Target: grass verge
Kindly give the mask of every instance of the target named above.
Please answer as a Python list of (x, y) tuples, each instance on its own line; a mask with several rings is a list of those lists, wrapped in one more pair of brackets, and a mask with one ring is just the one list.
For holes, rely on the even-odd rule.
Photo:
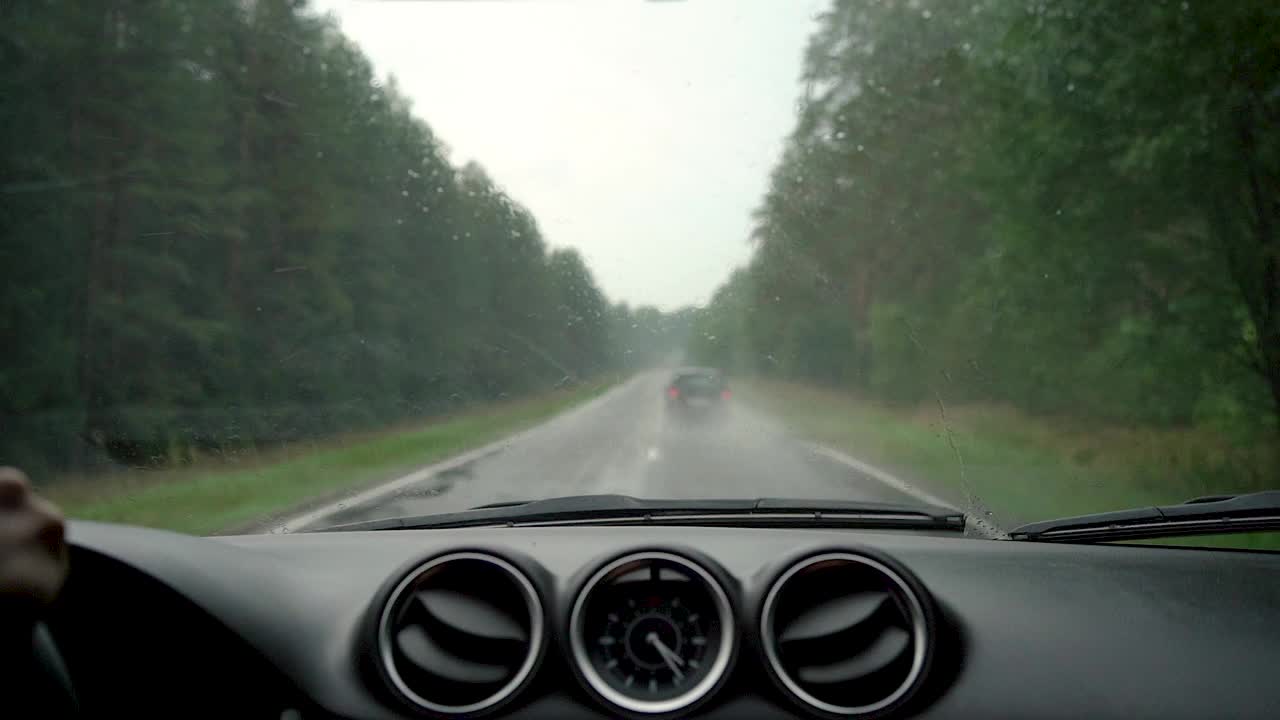
[(319, 498), (333, 496), (388, 480), (413, 469), (483, 445), (532, 426), (600, 394), (617, 383), (614, 379), (590, 381), (571, 389), (559, 390), (519, 400), (489, 404), (414, 426), (407, 426), (375, 433), (363, 433), (265, 451), (246, 451), (224, 459), (204, 459), (189, 467), (164, 470), (130, 470), (89, 478), (63, 478), (41, 489), (72, 518), (133, 524), (203, 535), (236, 528)]
[[(962, 506), (970, 493), (979, 499), (998, 526), (1008, 529), (1030, 521), (1144, 505), (1176, 503), (1198, 495), (1249, 492), (1267, 488), (1280, 462), (1280, 450), (1264, 442), (1234, 442), (1203, 429), (1160, 429), (1088, 425), (1062, 420), (1035, 418), (1008, 408), (984, 406), (950, 407), (939, 405), (908, 409), (883, 407), (838, 390), (774, 381), (754, 380), (737, 384), (740, 399), (780, 419), (794, 434), (846, 452), (883, 467)], [(1261, 534), (1179, 540), (1222, 547), (1280, 549), (1280, 534)]]

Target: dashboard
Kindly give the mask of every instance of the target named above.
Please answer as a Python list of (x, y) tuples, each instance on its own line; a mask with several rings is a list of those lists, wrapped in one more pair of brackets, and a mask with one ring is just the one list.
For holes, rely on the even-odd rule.
[(1273, 669), (1280, 653), (1280, 557), (1258, 553), (1148, 547), (1039, 544), (890, 531), (707, 527), (517, 527), (317, 533), (201, 538), (117, 525), (73, 522), (71, 578), (49, 621), (86, 715), (389, 719), (415, 717), (572, 718), (967, 718), (1274, 717), (1280, 696)]

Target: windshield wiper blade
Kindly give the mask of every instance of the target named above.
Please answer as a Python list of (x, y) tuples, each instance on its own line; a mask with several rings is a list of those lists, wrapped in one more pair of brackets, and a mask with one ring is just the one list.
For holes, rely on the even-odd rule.
[(1201, 535), (1233, 534), (1280, 530), (1280, 491), (1272, 490), (1240, 495), (1223, 495), (1195, 498), (1182, 504), (1147, 507), (1057, 519), (1024, 525), (1010, 531), (1010, 539), (1043, 542), (1103, 542)]
[(810, 527), (894, 528), (964, 532), (965, 516), (957, 510), (938, 506), (833, 500), (794, 499), (642, 499), (620, 495), (584, 495), (517, 503), (493, 504), (458, 512), (367, 521), (321, 528), (320, 531), (353, 531), (399, 529), (440, 529), (470, 527), (516, 527), (582, 525), (664, 525)]

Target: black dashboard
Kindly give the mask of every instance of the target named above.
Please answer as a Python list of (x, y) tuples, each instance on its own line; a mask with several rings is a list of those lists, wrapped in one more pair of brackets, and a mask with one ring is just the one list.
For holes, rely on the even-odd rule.
[(72, 523), (72, 575), (49, 623), (68, 666), (85, 715), (388, 719), (410, 717), (579, 718), (636, 717), (761, 718), (906, 717), (950, 718), (1275, 717), (1280, 701), (1274, 670), (1280, 647), (1280, 557), (1265, 554), (1151, 547), (1038, 544), (889, 531), (703, 527), (534, 527), (323, 533), (200, 538), (125, 526)]

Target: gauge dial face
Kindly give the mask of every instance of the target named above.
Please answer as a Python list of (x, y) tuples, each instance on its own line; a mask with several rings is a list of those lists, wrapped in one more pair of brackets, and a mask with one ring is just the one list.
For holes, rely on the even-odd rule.
[(604, 684), (620, 695), (644, 703), (663, 703), (688, 697), (690, 703), (710, 686), (706, 681), (721, 650), (722, 606), (705, 578), (680, 562), (649, 558), (626, 563), (609, 572), (593, 589), (583, 609), (582, 640), (587, 659)]

